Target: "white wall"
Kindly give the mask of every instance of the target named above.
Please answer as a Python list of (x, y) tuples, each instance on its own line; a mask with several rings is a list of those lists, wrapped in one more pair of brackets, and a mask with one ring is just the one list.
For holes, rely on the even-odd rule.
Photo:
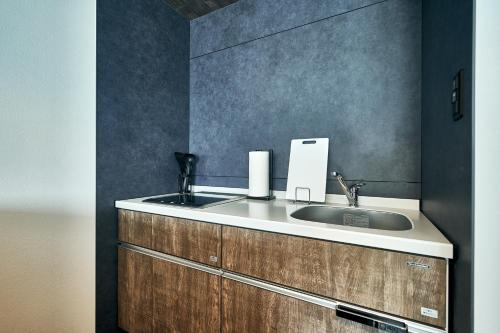
[(474, 332), (478, 333), (489, 332), (500, 332), (497, 315), (500, 308), (500, 105), (499, 101), (500, 93), (500, 2), (496, 0), (476, 0), (475, 5), (475, 85), (474, 92), (475, 96), (474, 153), (474, 278)]
[(0, 0), (0, 332), (94, 332), (95, 306), (95, 97), (96, 7), (95, 0)]

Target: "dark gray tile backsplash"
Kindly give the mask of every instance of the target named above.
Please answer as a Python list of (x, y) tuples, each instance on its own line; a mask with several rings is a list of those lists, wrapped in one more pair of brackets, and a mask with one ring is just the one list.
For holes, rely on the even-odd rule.
[[(273, 148), (275, 153), (275, 177), (286, 180), (287, 175), (290, 140), (294, 138), (327, 137), (331, 139), (329, 170), (340, 170), (348, 180), (364, 179), (369, 184), (361, 190), (363, 194), (411, 198), (420, 198), (421, 72), (421, 2), (413, 0), (391, 0), (367, 6), (367, 1), (319, 1), (321, 10), (314, 6), (298, 5), (297, 1), (277, 1), (281, 8), (294, 8), (294, 16), (285, 22), (279, 14), (272, 20), (265, 9), (274, 10), (270, 2), (262, 0), (242, 1), (191, 22), (191, 52), (200, 44), (197, 57), (190, 60), (190, 151), (200, 156), (196, 172), (198, 185), (224, 184), (228, 186), (245, 187), (248, 170), (248, 151), (258, 148)], [(275, 34), (245, 43), (246, 39), (270, 32)], [(308, 24), (309, 21), (342, 12), (346, 13)], [(339, 192), (336, 184), (330, 180), (329, 192)], [(298, 24), (302, 26), (276, 33), (276, 29), (283, 29)], [(232, 46), (216, 52), (211, 50)], [(232, 31), (226, 34), (223, 27)], [(232, 25), (241, 27), (232, 30)]]
[(173, 11), (162, 0), (103, 0), (97, 2), (97, 155), (96, 250), (98, 254), (96, 261), (96, 332), (111, 332), (122, 331), (117, 328), (117, 268), (116, 264), (117, 222), (115, 200), (159, 194), (176, 191), (178, 167), (173, 154), (175, 150), (188, 150), (189, 106), (189, 23)]
[(243, 43), (272, 34), (282, 32), (289, 29), (344, 13), (387, 0), (318, 0), (310, 1), (276, 0), (271, 1), (259, 0), (239, 0), (237, 4), (232, 5), (195, 20), (191, 25), (191, 57), (197, 57), (221, 49)]

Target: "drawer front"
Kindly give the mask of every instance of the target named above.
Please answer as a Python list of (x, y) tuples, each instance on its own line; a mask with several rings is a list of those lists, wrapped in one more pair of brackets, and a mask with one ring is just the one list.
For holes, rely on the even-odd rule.
[(220, 332), (220, 299), (221, 277), (202, 271), (156, 258), (120, 247), (118, 251), (118, 326), (129, 333), (176, 332), (182, 333), (201, 332), (212, 333)]
[(223, 305), (222, 318), (222, 333), (284, 332), (293, 333), (301, 333), (305, 332), (316, 333), (340, 332), (345, 333), (382, 333), (382, 331), (365, 325), (337, 317), (334, 310), (245, 284), (227, 279), (223, 279), (222, 301)]
[(126, 316), (119, 316), (118, 322), (118, 326), (123, 330), (129, 333), (150, 333), (154, 332), (153, 321), (152, 317), (143, 316), (145, 315), (139, 312), (129, 311)]
[(220, 267), (221, 241), (221, 227), (220, 225), (184, 219), (120, 209), (118, 212), (119, 234), (119, 241), (128, 243), (187, 259), (214, 266)]
[(221, 226), (216, 224), (207, 223), (159, 215), (153, 215), (153, 235), (152, 248), (157, 251), (214, 266), (220, 267), (221, 239)]
[[(228, 270), (324, 296), (444, 328), (446, 324), (446, 264), (445, 260), (325, 241), (232, 227), (223, 227), (223, 268)], [(437, 318), (422, 315), (421, 312), (426, 309), (437, 310)]]
[(153, 215), (151, 214), (134, 211), (120, 209), (118, 212), (118, 237), (119, 241), (129, 243), (147, 248), (152, 248), (152, 235)]
[(126, 331), (131, 333), (152, 332), (153, 304), (153, 258), (148, 256), (120, 248), (118, 250), (118, 326)]
[(162, 260), (154, 259), (153, 264), (154, 275), (153, 282), (154, 306), (154, 332), (180, 332), (189, 333), (193, 332), (220, 333), (220, 295), (221, 277), (191, 268)]

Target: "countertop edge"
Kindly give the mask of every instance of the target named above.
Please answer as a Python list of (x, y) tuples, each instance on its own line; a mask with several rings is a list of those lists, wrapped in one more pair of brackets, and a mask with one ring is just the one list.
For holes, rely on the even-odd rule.
[(357, 231), (345, 230), (333, 230), (322, 227), (320, 222), (317, 226), (310, 226), (259, 219), (232, 215), (228, 215), (204, 211), (199, 209), (190, 209), (153, 205), (140, 202), (133, 202), (126, 200), (119, 200), (115, 202), (115, 208), (131, 210), (154, 214), (170, 216), (217, 224), (271, 232), (350, 244), (408, 253), (419, 255), (449, 259), (453, 259), (453, 245), (449, 243), (393, 237), (384, 235), (365, 233)]

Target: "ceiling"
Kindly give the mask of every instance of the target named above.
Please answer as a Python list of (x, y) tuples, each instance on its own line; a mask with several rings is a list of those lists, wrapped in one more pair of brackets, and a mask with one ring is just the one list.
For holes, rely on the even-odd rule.
[(194, 19), (231, 4), (236, 2), (239, 0), (165, 0), (167, 4), (177, 11), (180, 14), (187, 19), (190, 20)]

